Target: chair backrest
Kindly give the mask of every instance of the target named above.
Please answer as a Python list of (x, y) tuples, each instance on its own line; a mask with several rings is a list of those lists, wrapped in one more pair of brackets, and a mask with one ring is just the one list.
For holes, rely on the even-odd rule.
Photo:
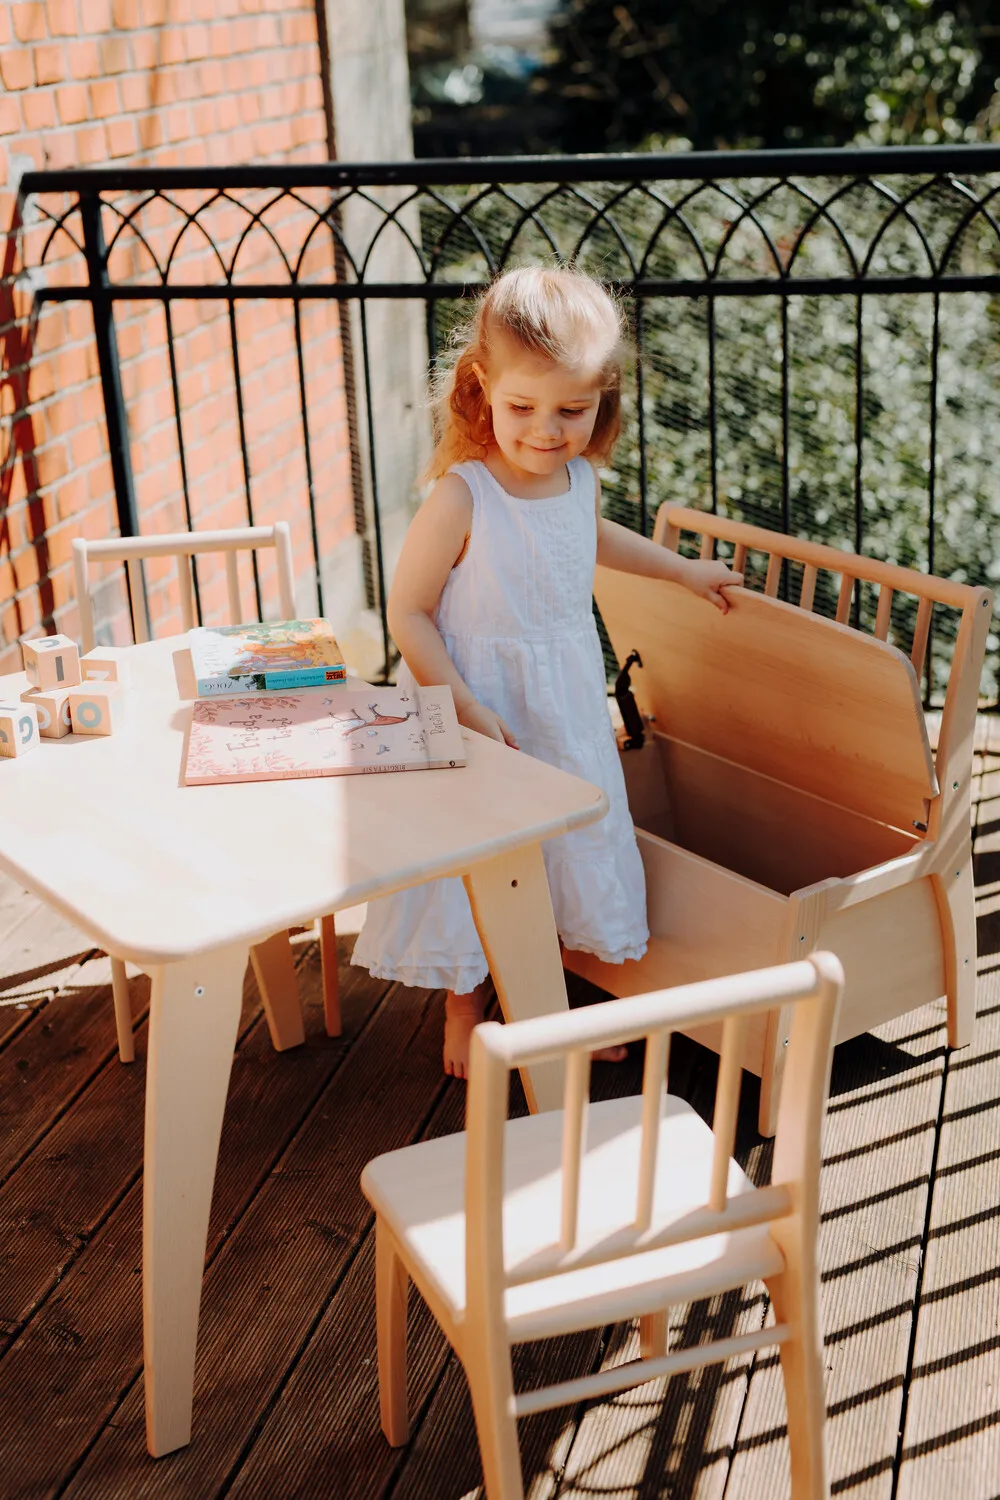
[(148, 602), (142, 560), (154, 557), (173, 557), (176, 563), (183, 628), (187, 630), (196, 624), (191, 558), (208, 552), (225, 554), (230, 623), (237, 624), (257, 618), (256, 603), (252, 615), (243, 615), (238, 574), (238, 552), (274, 549), (282, 618), (290, 619), (296, 616), (290, 531), (286, 521), (272, 525), (219, 531), (190, 532), (95, 541), (78, 538), (73, 541), (74, 579), (81, 624), (81, 642), (84, 653), (95, 647), (93, 604), (90, 592), (89, 567), (91, 561), (126, 561), (135, 641), (144, 642), (150, 638)]
[(931, 805), (927, 834), (931, 840), (967, 825), (973, 746), (981, 674), (992, 616), (993, 594), (985, 588), (959, 583), (708, 513), (666, 504), (657, 513), (653, 540), (677, 551), (684, 532), (700, 536), (700, 557), (713, 558), (718, 540), (732, 544), (734, 569), (745, 573), (748, 558), (758, 555), (767, 559), (764, 593), (774, 598), (778, 594), (783, 563), (799, 564), (802, 570), (797, 608), (812, 612), (819, 574), (828, 573), (840, 579), (835, 621), (850, 628), (852, 603), (857, 585), (868, 584), (879, 589), (873, 636), (883, 642), (898, 634), (892, 614), (895, 595), (909, 596), (917, 602), (911, 639), (894, 642), (907, 651), (918, 680), (924, 669), (935, 604), (961, 613), (949, 674), (934, 766), (941, 795)]
[[(467, 1117), (466, 1194), (466, 1313), (470, 1330), (477, 1324), (485, 1338), (501, 1334), (505, 1289), (712, 1234), (788, 1219), (800, 1220), (796, 1232), (816, 1233), (821, 1131), (825, 1112), (836, 1010), (843, 982), (843, 969), (834, 954), (816, 953), (806, 960), (514, 1023), (481, 1025), (473, 1032)], [(557, 1242), (513, 1267), (505, 1262), (503, 1213), (504, 1148), (509, 1074), (512, 1068), (558, 1059), (566, 1059), (562, 1143), (560, 1234)], [(578, 1235), (581, 1163), (585, 1147), (591, 1053), (596, 1048), (632, 1041), (645, 1037), (646, 1054), (641, 1111), (641, 1134), (634, 1221), (623, 1229)], [(652, 1214), (670, 1034), (718, 1022), (724, 1025), (713, 1125), (714, 1151), (708, 1201), (659, 1229)], [(785, 1006), (795, 1006), (780, 1102), (771, 1185), (729, 1196), (727, 1186), (737, 1120), (744, 1030), (750, 1017)]]

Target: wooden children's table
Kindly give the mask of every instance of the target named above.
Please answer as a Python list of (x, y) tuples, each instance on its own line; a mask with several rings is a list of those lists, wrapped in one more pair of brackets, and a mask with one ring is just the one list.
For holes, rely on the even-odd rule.
[[(602, 818), (608, 805), (600, 789), (480, 735), (466, 733), (468, 763), (465, 769), (189, 787), (180, 785), (182, 752), (191, 709), (181, 696), (184, 639), (173, 637), (127, 649), (132, 678), (123, 725), (110, 737), (63, 737), (0, 764), (0, 866), (112, 953), (139, 965), (151, 975), (144, 1165), (143, 1276), (145, 1389), (148, 1451), (159, 1457), (189, 1442), (200, 1293), (216, 1161), (250, 946), (283, 930), (438, 876), (463, 875), (505, 1016), (521, 1018), (566, 1007), (565, 983), (540, 847), (541, 841)], [(552, 1064), (532, 1068), (524, 1080), (530, 1105), (542, 1109), (561, 1106), (561, 1074)], [(17, 698), (27, 679), (20, 674), (0, 678), (0, 702)]]

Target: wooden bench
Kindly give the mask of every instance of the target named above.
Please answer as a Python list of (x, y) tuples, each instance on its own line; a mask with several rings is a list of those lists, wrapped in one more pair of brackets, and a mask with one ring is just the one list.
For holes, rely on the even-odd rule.
[[(662, 507), (653, 539), (677, 549), (682, 531), (701, 534), (701, 556), (712, 557), (717, 538), (733, 543), (733, 566), (744, 571), (748, 555), (768, 555), (765, 589), (734, 592), (727, 616), (679, 586), (597, 568), (594, 596), (620, 662), (637, 649), (644, 665), (631, 676), (636, 701), (648, 724), (643, 748), (621, 752), (645, 872), (651, 940), (643, 960), (610, 966), (587, 954), (566, 953), (567, 966), (618, 997), (795, 959), (815, 949), (831, 949), (841, 958), (847, 979), (835, 1040), (844, 1040), (945, 995), (950, 1046), (971, 1042), (975, 1015), (976, 946), (970, 824), (972, 758), (980, 678), (992, 610), (991, 593), (696, 511)], [(935, 756), (928, 738), (919, 685), (935, 603), (961, 612)], [(773, 1135), (790, 1018), (783, 1009), (762, 1017), (746, 1036), (742, 1066), (761, 1078), (760, 1132)], [(901, 592), (918, 600), (909, 657), (888, 641), (893, 596)], [(874, 636), (848, 624), (857, 579), (879, 588)], [(836, 621), (812, 612), (817, 580), (824, 570), (841, 578)], [(782, 562), (802, 565), (798, 604), (777, 598)], [(690, 1035), (718, 1052), (717, 1027)]]

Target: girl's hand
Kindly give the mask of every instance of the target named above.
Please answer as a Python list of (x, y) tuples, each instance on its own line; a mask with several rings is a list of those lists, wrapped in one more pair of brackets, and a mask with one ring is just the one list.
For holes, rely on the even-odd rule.
[(458, 719), (463, 726), (508, 745), (515, 749), (520, 749), (512, 732), (495, 712), (480, 703), (474, 701), (462, 709), (456, 711)]
[(729, 610), (729, 602), (724, 591), (728, 588), (743, 585), (743, 574), (730, 569), (725, 563), (714, 561), (688, 560), (681, 581), (690, 591), (714, 604), (724, 614)]

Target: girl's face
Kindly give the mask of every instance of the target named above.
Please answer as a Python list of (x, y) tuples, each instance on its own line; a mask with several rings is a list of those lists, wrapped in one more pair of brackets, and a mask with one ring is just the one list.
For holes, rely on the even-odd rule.
[(586, 449), (592, 436), (600, 405), (601, 389), (597, 375), (569, 368), (528, 354), (512, 351), (508, 357), (496, 360), (490, 376), (478, 364), (475, 369), (491, 407), (494, 436), (501, 453), (516, 474), (540, 479), (551, 475)]

